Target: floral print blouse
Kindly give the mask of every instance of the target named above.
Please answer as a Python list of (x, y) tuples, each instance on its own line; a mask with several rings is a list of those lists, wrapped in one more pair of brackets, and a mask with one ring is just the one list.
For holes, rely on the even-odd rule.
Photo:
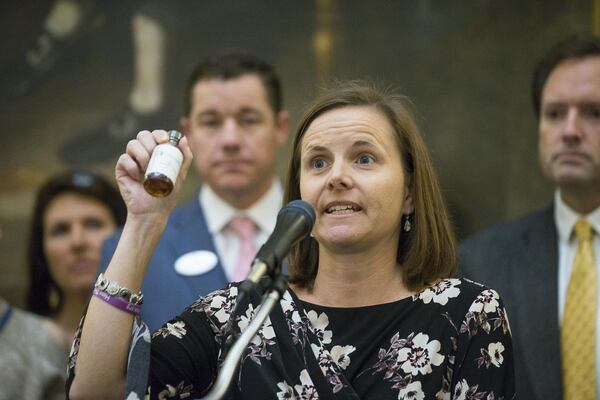
[[(299, 300), (291, 290), (287, 291), (245, 351), (227, 398), (242, 399), (377, 399), (422, 400), (426, 399), (485, 400), (515, 399), (512, 348), (509, 323), (501, 300), (496, 292), (466, 279), (445, 279), (411, 297), (385, 304), (354, 308), (335, 308), (316, 305)], [(149, 339), (145, 325), (139, 321), (135, 326), (128, 370), (126, 399), (142, 399), (145, 395), (152, 399), (190, 399), (202, 397), (209, 391), (216, 378), (230, 313), (235, 305), (237, 286), (233, 283), (227, 288), (200, 298), (180, 315), (152, 335), (150, 353), (140, 349)], [(256, 297), (236, 323), (241, 332), (247, 327), (255, 312), (260, 299)], [(71, 357), (69, 383), (72, 379), (78, 343), (76, 338)]]

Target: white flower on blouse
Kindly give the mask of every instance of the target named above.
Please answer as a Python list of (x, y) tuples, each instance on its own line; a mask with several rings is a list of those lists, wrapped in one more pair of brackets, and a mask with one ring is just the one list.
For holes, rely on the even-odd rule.
[(165, 400), (173, 398), (177, 398), (182, 399), (190, 398), (191, 395), (192, 385), (185, 386), (184, 382), (182, 380), (177, 386), (173, 386), (168, 384), (166, 385), (165, 389), (158, 393), (158, 400)]
[(320, 368), (324, 375), (326, 375), (328, 370), (331, 364), (331, 358), (327, 354), (325, 349), (313, 343), (310, 343), (311, 349), (318, 363)]
[(467, 394), (469, 390), (469, 386), (466, 380), (467, 379), (462, 379), (461, 381), (456, 384), (454, 391), (453, 400), (466, 400), (467, 398)]
[(458, 279), (445, 279), (432, 286), (426, 289), (419, 294), (419, 298), (426, 304), (428, 304), (432, 301), (445, 306), (450, 298), (456, 298), (460, 294), (460, 290), (457, 286), (462, 282)]
[[(275, 337), (274, 330), (269, 316), (267, 318), (255, 336), (252, 338), (251, 343), (258, 345), (262, 343), (261, 337), (267, 339), (271, 339)], [(245, 315), (241, 315), (238, 325), (241, 332), (245, 331), (251, 322), (256, 311), (256, 314), (261, 306), (257, 307), (255, 312), (253, 306), (254, 305), (250, 304), (247, 309)]]
[(237, 287), (232, 287), (229, 291), (227, 296), (222, 296), (218, 295), (213, 297), (209, 307), (213, 310), (218, 310), (214, 314), (218, 321), (223, 324), (227, 322), (229, 319), (230, 312), (229, 307), (225, 307), (230, 299), (235, 299), (237, 295)]
[(290, 312), (292, 313), (291, 318), (293, 323), (299, 323), (301, 320), (300, 315), (298, 311), (294, 309), (293, 304), (293, 300), (290, 294), (286, 291), (284, 295), (280, 301), (281, 306), (284, 313)]
[(506, 323), (510, 336), (512, 336), (512, 332), (510, 324), (508, 317), (507, 312), (505, 308), (502, 309), (502, 314), (503, 318), (506, 322)]
[(321, 313), (319, 316), (313, 309), (306, 314), (313, 328), (315, 333), (321, 340), (323, 344), (327, 344), (331, 343), (332, 331), (324, 329), (329, 325), (329, 321), (328, 317), (325, 313)]
[(134, 392), (130, 392), (130, 393), (126, 398), (126, 400), (140, 400), (139, 396)]
[(405, 373), (412, 373), (412, 375), (416, 375), (420, 373), (424, 375), (432, 372), (432, 365), (438, 366), (444, 361), (444, 356), (438, 353), (441, 347), (441, 343), (437, 340), (433, 340), (429, 342), (429, 336), (420, 332), (412, 340), (408, 342), (406, 346), (399, 350), (398, 355), (398, 362)]
[(336, 345), (332, 349), (330, 353), (333, 360), (341, 369), (345, 370), (350, 364), (351, 360), (349, 355), (357, 349), (353, 346), (349, 345), (343, 346)]
[(287, 290), (282, 297), (280, 301), (280, 304), (283, 311), (285, 313), (289, 311), (293, 311), (294, 309), (293, 304), (293, 300), (289, 292)]
[(450, 395), (451, 394), (443, 389), (440, 389), (436, 394), (436, 400), (449, 400), (451, 399)]
[(178, 321), (174, 323), (167, 323), (166, 325), (166, 329), (167, 331), (165, 336), (168, 335), (172, 335), (180, 339), (184, 336), (187, 332), (185, 328), (185, 323), (182, 321)]
[(225, 308), (222, 308), (218, 310), (214, 315), (220, 323), (224, 324), (225, 323), (229, 320), (230, 314)]
[[(248, 326), (252, 320), (254, 316), (255, 312), (253, 304), (249, 304), (245, 312), (245, 314), (240, 316), (240, 320), (238, 323), (238, 328), (239, 326), (241, 332), (245, 332), (244, 331)], [(259, 307), (257, 307), (256, 312), (258, 312)]]
[(491, 289), (486, 289), (478, 295), (470, 307), (469, 311), (472, 312), (479, 313), (483, 311), (486, 313), (491, 313), (496, 312), (499, 306), (499, 296), (497, 292)]
[(220, 309), (225, 301), (227, 297), (219, 295), (214, 295), (209, 306), (212, 309)]
[(298, 394), (300, 399), (305, 400), (314, 400), (318, 399), (318, 394), (310, 377), (306, 369), (303, 369), (300, 374), (300, 380), (301, 384), (293, 386), (295, 390)]
[(293, 388), (286, 382), (284, 381), (282, 382), (277, 383), (277, 387), (281, 390), (277, 393), (277, 399), (280, 400), (295, 400), (296, 398)]
[(424, 400), (425, 396), (422, 390), (421, 382), (415, 381), (409, 384), (403, 388), (399, 391), (398, 400)]
[(500, 367), (503, 362), (503, 356), (502, 354), (505, 349), (504, 345), (500, 342), (495, 342), (497, 343), (490, 343), (488, 346), (488, 351), (487, 349), (492, 364), (497, 367)]

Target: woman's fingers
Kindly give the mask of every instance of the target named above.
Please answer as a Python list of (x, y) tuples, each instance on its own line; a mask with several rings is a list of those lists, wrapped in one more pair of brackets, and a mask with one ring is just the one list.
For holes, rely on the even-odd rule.
[(136, 139), (129, 141), (126, 147), (125, 154), (129, 156), (131, 160), (135, 162), (139, 171), (142, 175), (146, 169), (150, 158), (150, 154), (146, 148)]
[[(151, 132), (147, 130), (143, 130), (136, 135), (136, 139), (130, 140), (127, 145), (125, 152), (137, 165), (142, 176), (143, 176), (148, 166), (152, 153), (157, 145), (168, 141), (168, 135), (166, 131), (162, 130), (155, 130)], [(131, 169), (131, 165), (128, 164), (129, 170)], [(134, 175), (130, 175), (133, 177), (139, 174)]]
[(127, 153), (123, 153), (118, 159), (116, 168), (117, 174), (117, 178), (127, 176), (136, 181), (141, 182), (143, 179), (144, 175), (137, 162)]
[(152, 135), (155, 143), (157, 143), (155, 145), (164, 143), (168, 142), (169, 138), (167, 131), (163, 130), (154, 130), (153, 132), (152, 130)]
[(186, 137), (185, 136), (181, 138), (179, 144), (179, 148), (182, 152), (184, 156), (180, 174), (181, 180), (182, 182), (186, 179), (191, 163), (193, 159), (193, 155), (190, 148)]

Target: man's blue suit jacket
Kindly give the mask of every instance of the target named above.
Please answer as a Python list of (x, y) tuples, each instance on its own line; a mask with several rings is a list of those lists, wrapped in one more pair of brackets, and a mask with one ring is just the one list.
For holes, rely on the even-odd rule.
[[(193, 200), (175, 209), (172, 214), (165, 230), (156, 248), (147, 270), (142, 287), (144, 298), (141, 315), (152, 331), (156, 330), (172, 318), (180, 313), (200, 296), (225, 287), (229, 282), (219, 260), (216, 267), (203, 274), (194, 276), (182, 276), (174, 270), (174, 263), (179, 257), (190, 252), (200, 250), (207, 250), (217, 254), (212, 238), (208, 230), (205, 220), (204, 212), (201, 208), (197, 196)], [(105, 270), (116, 247), (121, 230), (103, 244), (101, 271)]]

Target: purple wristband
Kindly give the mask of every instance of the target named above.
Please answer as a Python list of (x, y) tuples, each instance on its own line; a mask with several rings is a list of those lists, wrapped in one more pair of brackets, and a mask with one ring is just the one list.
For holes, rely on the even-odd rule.
[(117, 296), (112, 296), (107, 293), (100, 290), (94, 287), (93, 291), (93, 295), (97, 297), (116, 308), (121, 310), (135, 315), (139, 315), (141, 309), (140, 305), (137, 305), (126, 300), (125, 298)]

